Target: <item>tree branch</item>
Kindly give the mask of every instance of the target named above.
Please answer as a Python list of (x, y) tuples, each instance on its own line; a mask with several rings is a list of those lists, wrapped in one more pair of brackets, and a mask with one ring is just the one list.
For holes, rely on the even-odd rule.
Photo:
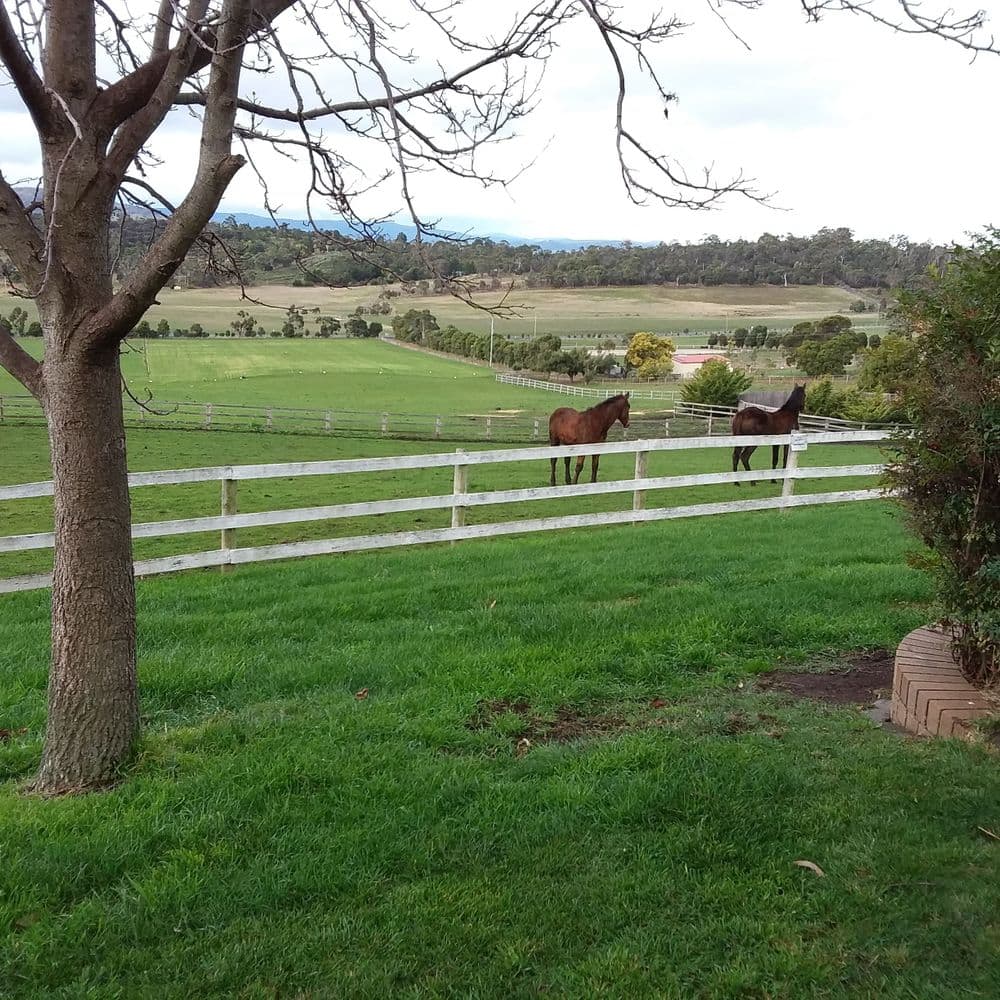
[[(271, 107), (242, 98), (238, 102), (239, 109), (267, 119), (299, 123), (310, 121), (329, 116), (362, 111), (387, 110), (392, 106), (410, 102), (422, 97), (453, 89), (465, 78), (485, 68), (523, 54), (531, 39), (525, 38), (515, 45), (504, 47), (454, 73), (444, 76), (430, 84), (384, 97), (368, 99), (364, 98), (328, 104), (307, 109)], [(178, 94), (174, 101), (174, 105), (192, 105), (205, 106), (206, 95), (198, 92), (184, 92)]]
[[(100, 95), (95, 105), (95, 113), (101, 116), (110, 130), (114, 130), (151, 104), (157, 104), (156, 115), (142, 116), (150, 119), (134, 129), (135, 135), (126, 143), (137, 151), (146, 140), (137, 141), (144, 131), (147, 139), (165, 116), (185, 79), (210, 65), (215, 42), (207, 26), (202, 24), (208, 10), (208, 0), (192, 0), (183, 16), (179, 39), (172, 50), (166, 48), (169, 37), (170, 9), (177, 10), (180, 5), (164, 0), (158, 13), (151, 58), (136, 70), (120, 79)], [(265, 30), (274, 19), (294, 4), (296, 0), (257, 0), (251, 13), (252, 24), (256, 30)]]
[(18, 37), (5, 7), (0, 3), (0, 61), (6, 68), (25, 106), (29, 112), (39, 134), (43, 136), (49, 133), (53, 117), (52, 103), (30, 57)]
[(20, 273), (30, 292), (36, 291), (44, 276), (44, 245), (43, 240), (17, 194), (0, 173), (0, 247), (8, 254)]
[(0, 365), (16, 379), (37, 399), (41, 402), (43, 385), (41, 364), (29, 355), (15, 340), (7, 323), (0, 317)]
[(171, 216), (161, 236), (144, 257), (129, 280), (107, 306), (89, 322), (88, 339), (94, 351), (124, 338), (150, 305), (156, 293), (180, 265), (210, 219), (229, 183), (245, 162), (243, 157), (231, 154), (231, 146), (244, 45), (250, 33), (253, 7), (251, 0), (226, 0), (219, 19), (219, 28), (208, 87), (208, 105), (202, 126), (201, 150), (197, 172), (189, 193)]

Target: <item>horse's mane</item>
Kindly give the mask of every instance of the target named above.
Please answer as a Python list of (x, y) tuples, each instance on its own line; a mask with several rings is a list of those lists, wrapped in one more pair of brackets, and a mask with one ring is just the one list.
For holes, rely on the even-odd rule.
[(620, 393), (602, 401), (587, 409), (585, 412), (591, 412), (608, 406), (613, 403), (627, 397), (625, 393)]
[(779, 412), (783, 411), (790, 412), (801, 412), (805, 404), (805, 386), (795, 386), (792, 392), (783, 404), (779, 408)]

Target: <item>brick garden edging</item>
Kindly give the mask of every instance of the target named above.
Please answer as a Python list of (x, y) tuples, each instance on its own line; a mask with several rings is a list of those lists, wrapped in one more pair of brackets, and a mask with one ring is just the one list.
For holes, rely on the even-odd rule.
[(973, 721), (992, 714), (997, 710), (979, 689), (972, 686), (962, 675), (952, 656), (948, 634), (939, 626), (925, 626), (910, 632), (899, 644), (895, 659), (891, 714), (892, 722), (917, 735), (973, 739)]

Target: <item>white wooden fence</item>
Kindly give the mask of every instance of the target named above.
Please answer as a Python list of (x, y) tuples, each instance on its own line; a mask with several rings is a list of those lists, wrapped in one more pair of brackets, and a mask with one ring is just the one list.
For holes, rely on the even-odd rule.
[(605, 399), (617, 392), (628, 391), (633, 399), (643, 399), (673, 402), (678, 398), (679, 392), (674, 389), (638, 389), (630, 385), (624, 385), (616, 390), (605, 387), (582, 386), (544, 381), (507, 373), (498, 373), (496, 377), (497, 382), (521, 387), (537, 389), (578, 397)]
[[(220, 531), (220, 549), (139, 561), (134, 565), (137, 577), (202, 567), (225, 566), (280, 559), (569, 528), (650, 521), (684, 517), (874, 499), (882, 495), (878, 488), (794, 495), (794, 483), (801, 479), (871, 476), (881, 473), (882, 464), (800, 467), (797, 457), (812, 444), (883, 441), (887, 435), (879, 430), (762, 436), (656, 439), (561, 447), (542, 447), (284, 464), (231, 466), (134, 473), (129, 476), (130, 488), (217, 481), (221, 483), (220, 515), (134, 524), (132, 538), (151, 538)], [(448, 494), (237, 514), (237, 489), (239, 481), (451, 467), (454, 471), (452, 492)], [(571, 486), (541, 487), (469, 493), (469, 471), (475, 467), (495, 463), (533, 462), (548, 479), (549, 458), (634, 453), (636, 469), (632, 478)], [(348, 517), (436, 509), (451, 509), (451, 527), (236, 548), (236, 531), (241, 528), (331, 520)], [(648, 477), (648, 456), (655, 452), (775, 444), (791, 446), (786, 470)], [(619, 493), (633, 493), (632, 510), (569, 515), (466, 525), (466, 511), (472, 507)], [(784, 480), (780, 497), (646, 509), (646, 492), (652, 490), (774, 479)], [(53, 548), (54, 535), (48, 532), (0, 537), (0, 554)], [(52, 496), (52, 482), (0, 487), (0, 502)], [(0, 593), (44, 588), (52, 584), (49, 573), (0, 580)], [(724, 466), (728, 456), (722, 453), (719, 464)]]
[[(675, 406), (675, 414), (705, 421), (709, 435), (716, 431), (728, 432), (731, 427), (732, 419), (738, 409), (754, 406), (771, 412), (779, 408), (753, 403), (742, 403), (738, 408), (680, 401)], [(889, 430), (900, 425), (872, 422), (863, 422), (831, 417), (801, 413), (799, 417), (799, 427), (807, 431), (830, 430)]]

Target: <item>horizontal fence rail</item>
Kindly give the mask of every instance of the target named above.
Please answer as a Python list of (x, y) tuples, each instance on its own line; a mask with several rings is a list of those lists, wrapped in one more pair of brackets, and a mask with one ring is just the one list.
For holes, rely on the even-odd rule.
[[(348, 437), (379, 437), (388, 439), (461, 442), (492, 441), (499, 443), (544, 442), (547, 438), (547, 419), (526, 413), (436, 414), (298, 408), (283, 406), (157, 401), (145, 408), (126, 398), (122, 403), (127, 428), (146, 428), (160, 430), (229, 431)], [(0, 395), (0, 424), (44, 425), (45, 419), (39, 403), (30, 395)], [(631, 434), (616, 424), (611, 436), (638, 438), (670, 432), (663, 420), (645, 420), (640, 417), (632, 421)], [(596, 395), (603, 399), (612, 393), (597, 390)]]
[[(515, 386), (542, 390), (566, 395), (597, 399), (604, 399), (616, 393), (608, 387), (579, 386), (570, 384), (550, 382), (507, 373), (498, 373), (496, 377), (497, 382)], [(633, 399), (673, 402), (678, 398), (679, 392), (674, 389), (652, 389), (636, 388), (630, 385), (626, 385), (616, 391), (628, 391)]]
[[(212, 482), (222, 483), (220, 515), (133, 524), (132, 537), (140, 539), (220, 531), (221, 549), (138, 561), (134, 571), (139, 576), (210, 566), (225, 566), (279, 559), (579, 527), (642, 522), (685, 517), (874, 499), (883, 494), (876, 488), (794, 496), (796, 480), (872, 476), (882, 472), (882, 464), (800, 467), (797, 456), (811, 445), (837, 442), (872, 443), (887, 439), (883, 431), (849, 431), (806, 434), (657, 439), (559, 447), (541, 447), (472, 452), (456, 452), (316, 462), (210, 467), (129, 474), (129, 488)], [(238, 514), (237, 487), (240, 481), (448, 468), (455, 470), (452, 493)], [(634, 477), (572, 486), (551, 486), (472, 492), (467, 484), (470, 470), (478, 466), (591, 455), (635, 454)], [(451, 527), (355, 536), (240, 548), (235, 543), (237, 529), (425, 510), (451, 510)], [(651, 453), (709, 447), (719, 449), (790, 444), (788, 469), (650, 477), (645, 471)], [(473, 525), (465, 524), (465, 511), (470, 508), (631, 492), (632, 510), (525, 519)], [(646, 509), (646, 491), (770, 479), (783, 481), (780, 497)], [(0, 537), (0, 554), (52, 548), (55, 540), (52, 531)], [(0, 487), (0, 502), (52, 496), (51, 481)], [(50, 573), (0, 580), (0, 593), (44, 588), (51, 584)]]
[[(738, 408), (680, 401), (675, 406), (675, 415), (705, 421), (708, 425), (710, 435), (713, 428), (729, 430), (734, 416), (740, 409), (753, 406), (772, 411), (778, 408), (755, 403), (742, 403)], [(803, 413), (799, 414), (799, 427), (804, 430), (887, 430), (901, 426), (897, 424), (855, 421), (838, 418)]]

